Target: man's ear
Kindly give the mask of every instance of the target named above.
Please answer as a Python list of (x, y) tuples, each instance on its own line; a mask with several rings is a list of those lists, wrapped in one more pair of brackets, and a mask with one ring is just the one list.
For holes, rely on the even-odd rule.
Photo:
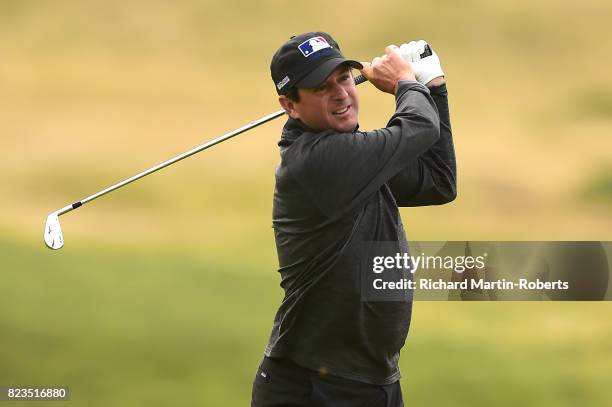
[(281, 106), (290, 117), (294, 119), (299, 119), (300, 117), (298, 112), (296, 111), (295, 106), (296, 102), (284, 95), (280, 95), (278, 99)]

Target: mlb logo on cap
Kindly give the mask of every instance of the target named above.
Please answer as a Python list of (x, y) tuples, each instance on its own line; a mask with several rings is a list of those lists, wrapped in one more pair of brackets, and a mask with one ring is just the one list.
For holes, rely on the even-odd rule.
[(298, 47), (302, 54), (307, 57), (315, 53), (320, 50), (327, 48), (331, 48), (331, 46), (324, 37), (318, 36), (309, 39), (300, 44)]

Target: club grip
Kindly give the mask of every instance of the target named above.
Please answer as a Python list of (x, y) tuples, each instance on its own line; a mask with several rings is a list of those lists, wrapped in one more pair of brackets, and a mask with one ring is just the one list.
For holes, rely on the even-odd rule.
[[(426, 44), (425, 47), (424, 52), (420, 54), (421, 59), (425, 58), (432, 55), (433, 54), (429, 44)], [(355, 85), (359, 85), (360, 84), (369, 81), (364, 76), (360, 74), (354, 78)]]
[(368, 81), (366, 77), (364, 75), (360, 74), (354, 78), (355, 85), (358, 85), (364, 82), (366, 82)]
[(426, 44), (424, 50), (424, 52), (420, 54), (421, 59), (425, 58), (426, 57), (431, 56), (433, 53), (429, 45), (430, 44)]

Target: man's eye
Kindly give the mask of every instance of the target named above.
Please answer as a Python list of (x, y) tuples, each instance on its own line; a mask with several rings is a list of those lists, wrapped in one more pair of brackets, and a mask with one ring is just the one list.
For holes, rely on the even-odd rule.
[(347, 74), (342, 76), (341, 77), (341, 81), (346, 81), (351, 78), (351, 75)]

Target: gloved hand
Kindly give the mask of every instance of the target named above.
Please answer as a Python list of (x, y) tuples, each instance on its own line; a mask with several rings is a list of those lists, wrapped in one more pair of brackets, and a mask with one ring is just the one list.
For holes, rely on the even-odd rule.
[(398, 47), (394, 45), (390, 45), (385, 48), (385, 55), (373, 59), (371, 63), (366, 62), (362, 62), (363, 68), (361, 72), (375, 87), (384, 92), (395, 94), (400, 80), (417, 80), (411, 65), (397, 52)]
[(444, 76), (438, 56), (433, 49), (431, 49), (432, 55), (422, 58), (420, 56), (425, 50), (427, 42), (423, 40), (420, 40), (402, 44), (396, 51), (402, 56), (402, 58), (412, 65), (417, 81), (425, 85), (435, 78)]

